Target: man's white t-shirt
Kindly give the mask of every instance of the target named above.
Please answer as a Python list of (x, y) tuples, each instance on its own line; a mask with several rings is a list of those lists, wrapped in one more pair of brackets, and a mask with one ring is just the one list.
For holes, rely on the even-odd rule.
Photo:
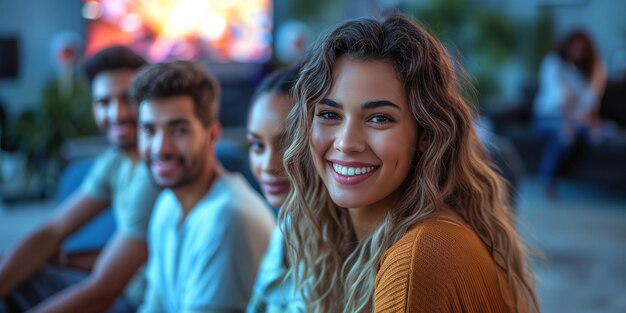
[(162, 192), (157, 201), (149, 228), (148, 240), (150, 252), (147, 269), (148, 289), (145, 301), (139, 312), (175, 312), (244, 311), (251, 295), (252, 289), (260, 262), (265, 252), (274, 223), (273, 216), (263, 200), (249, 185), (240, 174), (227, 174), (215, 179), (208, 193), (189, 213), (185, 219), (181, 220), (182, 211), (179, 203), (173, 192), (167, 189)]

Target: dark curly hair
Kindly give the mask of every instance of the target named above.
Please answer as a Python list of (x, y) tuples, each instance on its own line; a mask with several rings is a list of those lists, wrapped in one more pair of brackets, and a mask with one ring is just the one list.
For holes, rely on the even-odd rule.
[(161, 63), (150, 65), (140, 70), (133, 80), (130, 91), (130, 98), (138, 105), (145, 100), (156, 98), (162, 98), (185, 95), (190, 96), (193, 100), (195, 113), (202, 122), (204, 126), (208, 126), (213, 122), (217, 120), (219, 112), (219, 105), (220, 89), (218, 81), (201, 65), (190, 61), (172, 61), (174, 62)]

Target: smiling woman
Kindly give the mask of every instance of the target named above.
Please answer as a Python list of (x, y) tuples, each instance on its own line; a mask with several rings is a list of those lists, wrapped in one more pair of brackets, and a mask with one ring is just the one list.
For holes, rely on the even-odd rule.
[[(298, 67), (275, 71), (263, 81), (256, 90), (252, 98), (250, 111), (248, 116), (247, 139), (249, 143), (249, 152), (250, 166), (267, 202), (274, 208), (281, 208), (291, 188), (282, 163), (285, 143), (284, 137), (287, 126), (286, 119), (294, 104), (291, 92), (299, 71)], [(293, 278), (289, 273), (289, 265), (286, 261), (285, 246), (280, 227), (275, 227), (268, 248), (261, 264), (257, 275), (252, 298), (248, 304), (247, 311), (256, 313), (267, 312), (300, 312), (302, 304), (293, 289)]]
[[(328, 95), (316, 105), (312, 128), (311, 140), (314, 163), (333, 201), (341, 207), (349, 208), (364, 219), (351, 219), (358, 238), (362, 237), (381, 219), (393, 200), (398, 194), (394, 192), (405, 179), (410, 169), (412, 158), (416, 151), (417, 126), (406, 99), (402, 83), (397, 79), (392, 64), (384, 61), (359, 61), (343, 56), (335, 65), (335, 76), (333, 86)], [(421, 137), (423, 142), (425, 138), (422, 132)]]
[(475, 114), (462, 96), (463, 81), (439, 41), (409, 18), (393, 13), (381, 21), (369, 18), (353, 20), (340, 25), (318, 41), (302, 71), (294, 89), (295, 107), (290, 113), (284, 164), (293, 188), (281, 210), (279, 224), (283, 227), (291, 264), (297, 264), (294, 277), (309, 312), (526, 312), (538, 310), (523, 245), (514, 228), (503, 182), (491, 168), (484, 148), (478, 139), (472, 121)]

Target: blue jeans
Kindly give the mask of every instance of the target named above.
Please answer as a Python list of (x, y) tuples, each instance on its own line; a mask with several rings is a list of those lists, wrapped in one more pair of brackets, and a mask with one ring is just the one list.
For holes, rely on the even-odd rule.
[[(24, 312), (34, 307), (48, 298), (59, 292), (84, 280), (90, 273), (73, 269), (54, 266), (47, 266), (36, 274), (28, 281), (17, 288), (10, 293), (4, 298), (0, 300), (0, 313)], [(118, 313), (135, 312), (136, 308), (127, 300), (122, 296), (106, 311), (109, 313)]]
[(556, 181), (556, 177), (560, 168), (561, 163), (566, 155), (569, 153), (577, 139), (579, 137), (588, 141), (589, 133), (588, 128), (581, 126), (576, 127), (573, 134), (566, 134), (564, 131), (563, 120), (554, 118), (556, 119), (536, 119), (533, 126), (536, 133), (544, 138), (545, 143), (541, 157), (539, 172), (542, 179), (547, 185), (554, 185)]

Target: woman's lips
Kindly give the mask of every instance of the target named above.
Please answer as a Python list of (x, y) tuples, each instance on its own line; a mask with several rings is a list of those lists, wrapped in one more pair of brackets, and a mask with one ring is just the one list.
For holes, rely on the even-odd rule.
[(360, 162), (351, 162), (336, 160), (328, 160), (327, 163), (334, 179), (339, 183), (345, 185), (356, 185), (366, 180), (374, 174), (381, 166)]
[(285, 180), (281, 181), (265, 181), (261, 183), (262, 191), (263, 189), (264, 193), (273, 195), (282, 194), (288, 191), (289, 187), (289, 182), (288, 180)]

